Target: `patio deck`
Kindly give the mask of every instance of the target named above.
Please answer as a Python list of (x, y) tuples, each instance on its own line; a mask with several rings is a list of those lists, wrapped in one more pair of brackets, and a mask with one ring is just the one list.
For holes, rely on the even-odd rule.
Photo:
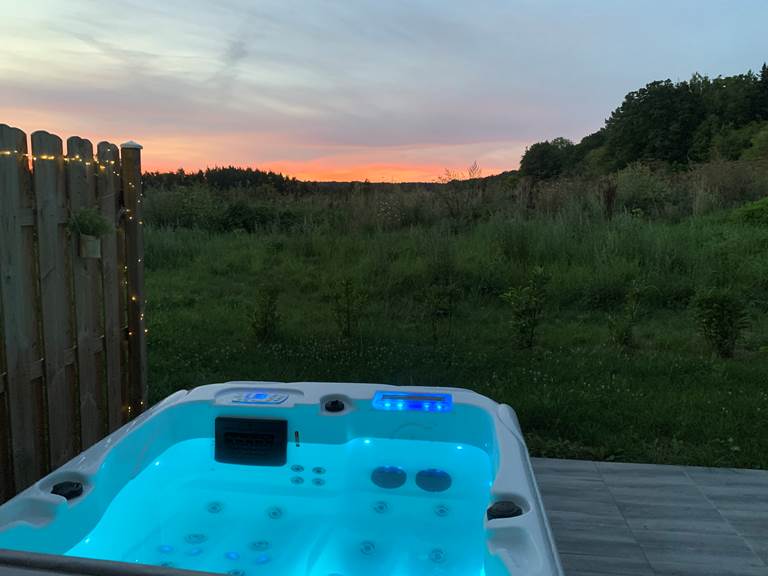
[[(611, 463), (533, 458), (533, 465), (567, 576), (768, 576), (768, 471)], [(0, 576), (184, 576), (184, 572), (158, 567), (147, 567), (0, 551)]]
[(768, 471), (632, 464), (546, 459), (533, 459), (534, 469), (567, 576), (768, 576)]

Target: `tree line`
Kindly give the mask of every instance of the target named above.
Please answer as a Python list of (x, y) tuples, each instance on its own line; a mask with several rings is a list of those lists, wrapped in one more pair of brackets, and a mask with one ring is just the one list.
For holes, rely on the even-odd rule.
[(622, 104), (614, 110), (601, 129), (576, 143), (562, 137), (534, 144), (527, 149), (521, 161), (520, 173), (535, 180), (544, 180), (564, 175), (600, 175), (619, 170), (634, 162), (653, 163), (663, 162), (675, 167), (706, 161), (768, 158), (768, 65), (763, 64), (759, 74), (752, 72), (733, 76), (712, 78), (695, 73), (688, 81), (674, 82), (670, 80), (656, 81), (626, 95)]

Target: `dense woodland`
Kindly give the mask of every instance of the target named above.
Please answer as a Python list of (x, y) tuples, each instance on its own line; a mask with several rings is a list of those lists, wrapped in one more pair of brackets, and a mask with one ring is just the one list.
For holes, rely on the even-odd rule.
[(768, 65), (764, 64), (758, 75), (750, 71), (745, 74), (712, 79), (695, 73), (690, 80), (675, 83), (670, 80), (657, 81), (627, 95), (620, 107), (613, 111), (604, 127), (575, 144), (563, 138), (533, 144), (526, 152), (521, 162), (520, 172), (536, 179), (549, 179), (564, 175), (599, 175), (619, 170), (633, 163), (666, 163), (673, 167), (680, 168), (695, 162), (767, 158), (768, 154)]

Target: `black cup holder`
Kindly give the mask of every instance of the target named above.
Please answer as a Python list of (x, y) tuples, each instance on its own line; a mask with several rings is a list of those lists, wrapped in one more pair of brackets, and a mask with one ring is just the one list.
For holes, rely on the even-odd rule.
[(326, 412), (331, 413), (338, 413), (342, 412), (347, 408), (345, 402), (342, 400), (337, 398), (328, 400), (324, 403), (324, 408)]
[(52, 494), (64, 497), (68, 501), (75, 499), (83, 495), (84, 487), (82, 483), (77, 481), (63, 481), (54, 485), (51, 490)]
[(498, 501), (489, 507), (486, 514), (489, 521), (497, 519), (512, 518), (520, 516), (525, 512), (521, 506), (515, 502), (507, 500), (505, 501)]

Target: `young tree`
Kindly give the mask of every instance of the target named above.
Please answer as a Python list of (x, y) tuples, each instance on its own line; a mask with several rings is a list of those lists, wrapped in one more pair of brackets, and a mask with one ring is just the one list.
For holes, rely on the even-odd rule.
[(570, 166), (572, 153), (574, 146), (572, 141), (559, 137), (551, 141), (538, 142), (528, 148), (521, 159), (520, 170), (522, 175), (531, 177), (535, 180), (544, 180), (559, 176)]

